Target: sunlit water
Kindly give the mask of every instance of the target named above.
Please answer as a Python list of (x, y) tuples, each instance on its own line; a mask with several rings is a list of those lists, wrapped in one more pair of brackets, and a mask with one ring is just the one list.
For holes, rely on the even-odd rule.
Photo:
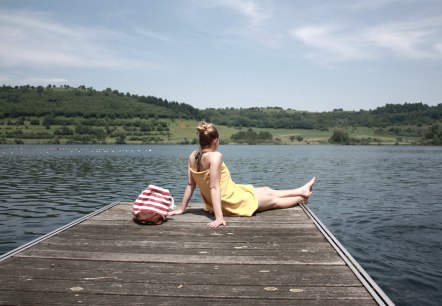
[[(220, 149), (235, 181), (260, 186), (266, 185), (281, 189), (302, 185), (313, 176), (317, 176), (317, 183), (309, 206), (397, 305), (437, 305), (442, 298), (442, 178), (442, 147), (334, 146), (297, 146), (222, 146)], [(177, 200), (181, 198), (186, 180), (186, 160), (193, 146), (143, 146), (12, 146), (0, 145), (0, 253), (4, 253), (110, 203), (117, 201), (132, 201), (149, 184), (156, 184), (170, 189)], [(196, 194), (192, 201), (201, 202), (200, 196)]]

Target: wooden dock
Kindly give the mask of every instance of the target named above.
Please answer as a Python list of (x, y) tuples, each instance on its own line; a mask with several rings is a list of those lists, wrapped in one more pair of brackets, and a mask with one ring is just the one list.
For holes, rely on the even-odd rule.
[(171, 217), (169, 221), (159, 226), (140, 226), (131, 221), (130, 203), (113, 203), (105, 208), (0, 257), (0, 304), (33, 304), (131, 305), (136, 304), (159, 305), (376, 305), (394, 305), (352, 258), (340, 246), (311, 212), (303, 206), (261, 213), (251, 218), (226, 218), (227, 226), (214, 229), (205, 226), (213, 217), (202, 210), (201, 205), (191, 206), (186, 214)]

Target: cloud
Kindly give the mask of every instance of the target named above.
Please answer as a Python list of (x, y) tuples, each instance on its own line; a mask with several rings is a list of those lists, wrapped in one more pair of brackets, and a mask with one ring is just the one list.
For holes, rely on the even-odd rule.
[(367, 29), (365, 35), (368, 42), (372, 43), (376, 46), (383, 48), (400, 57), (405, 58), (413, 58), (417, 59), (422, 58), (429, 58), (437, 56), (439, 55), (432, 51), (436, 30), (430, 27), (425, 26), (426, 22), (423, 24), (414, 22), (409, 23), (396, 23), (379, 25), (369, 29)]
[(200, 11), (198, 16), (215, 16), (216, 19), (223, 14), (225, 14), (221, 22), (216, 25), (208, 31), (201, 29), (216, 47), (224, 48), (233, 46), (237, 47), (252, 43), (256, 48), (256, 44), (269, 48), (279, 48), (284, 35), (281, 32), (275, 31), (274, 27), (278, 25), (274, 18), (275, 17), (274, 2), (270, 1), (266, 1), (246, 0), (242, 1), (232, 0), (205, 0), (192, 2), (198, 4), (199, 8), (206, 10), (202, 14)]
[(434, 19), (410, 22), (393, 22), (363, 27), (339, 26), (341, 27), (320, 24), (310, 25), (297, 28), (292, 31), (292, 36), (312, 49), (307, 57), (318, 58), (327, 58), (332, 61), (341, 60), (374, 59), (389, 56), (393, 56), (405, 59), (441, 58), (441, 54), (438, 50), (438, 44), (440, 40), (441, 32), (441, 21)]
[[(65, 78), (59, 77), (27, 77), (26, 78), (18, 77), (15, 75), (0, 75), (0, 82), (3, 83), (19, 85), (40, 85), (44, 84), (61, 85), (68, 84), (69, 82), (70, 81)], [(18, 76), (22, 73), (18, 72)]]
[(200, 3), (204, 6), (220, 6), (224, 7), (229, 8), (245, 17), (250, 21), (250, 25), (256, 25), (272, 16), (272, 11), (270, 6), (268, 2), (251, 0), (245, 0), (241, 1), (233, 0), (213, 0), (211, 1), (204, 1)]
[(251, 0), (243, 1), (227, 0), (223, 0), (225, 5), (234, 9), (242, 14), (247, 17), (251, 21), (251, 25), (255, 25), (260, 23), (268, 19), (272, 16), (271, 11), (268, 6), (263, 6), (263, 2), (258, 3), (258, 2)]
[(25, 11), (1, 11), (0, 16), (0, 67), (29, 66), (63, 67), (123, 69), (128, 69), (153, 65), (147, 62), (134, 59), (124, 55), (111, 45), (122, 41), (127, 37), (123, 33), (101, 28), (91, 28), (80, 26), (57, 23), (50, 14)]
[(158, 25), (154, 26), (150, 26), (146, 27), (146, 21), (152, 18), (150, 14), (145, 12), (143, 9), (138, 8), (134, 10), (123, 10), (113, 11), (107, 14), (107, 19), (112, 19), (114, 25), (121, 25), (120, 28), (127, 28), (126, 32), (133, 33), (135, 38), (137, 34), (138, 35), (144, 38), (155, 41), (168, 43), (173, 42), (172, 38), (156, 30), (158, 27)]
[(440, 43), (435, 44), (435, 45), (434, 47), (436, 51), (440, 54), (441, 57), (442, 55), (442, 42)]
[(28, 78), (26, 79), (20, 80), (20, 83), (23, 84), (27, 84), (32, 85), (37, 84), (35, 85), (46, 84), (59, 85), (68, 83), (68, 80), (64, 78)]
[[(353, 9), (362, 10), (383, 8), (394, 4), (407, 2), (413, 2), (413, 0), (362, 0), (355, 1), (352, 0), (348, 1), (344, 4), (346, 8)], [(421, 1), (423, 0), (419, 0), (417, 1)]]
[(171, 42), (171, 39), (168, 37), (164, 35), (157, 33), (153, 31), (147, 30), (137, 26), (132, 26), (132, 28), (133, 32), (137, 34), (147, 38), (152, 39), (158, 40), (164, 42)]
[(313, 58), (315, 53), (318, 57), (320, 53), (325, 53), (337, 59), (357, 59), (370, 57), (368, 53), (362, 47), (363, 42), (361, 41), (360, 36), (355, 33), (340, 31), (330, 26), (324, 25), (310, 25), (296, 29), (292, 32), (293, 36), (308, 46), (314, 47), (317, 51), (310, 54)]

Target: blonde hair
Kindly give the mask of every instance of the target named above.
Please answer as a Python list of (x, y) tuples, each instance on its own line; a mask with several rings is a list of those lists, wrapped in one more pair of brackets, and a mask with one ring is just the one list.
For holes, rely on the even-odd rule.
[(203, 120), (204, 121), (201, 121), (197, 128), (199, 141), (200, 146), (203, 148), (207, 147), (211, 145), (214, 139), (219, 139), (219, 134), (217, 129), (214, 124), (210, 123), (208, 123)]

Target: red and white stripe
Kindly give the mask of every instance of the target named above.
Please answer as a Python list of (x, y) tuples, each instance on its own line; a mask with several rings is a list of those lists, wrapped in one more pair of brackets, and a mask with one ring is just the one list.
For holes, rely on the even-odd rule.
[(132, 208), (135, 215), (142, 211), (152, 211), (157, 213), (164, 217), (166, 217), (169, 210), (174, 208), (174, 201), (168, 189), (166, 189), (153, 185), (149, 185), (138, 197), (134, 203)]

